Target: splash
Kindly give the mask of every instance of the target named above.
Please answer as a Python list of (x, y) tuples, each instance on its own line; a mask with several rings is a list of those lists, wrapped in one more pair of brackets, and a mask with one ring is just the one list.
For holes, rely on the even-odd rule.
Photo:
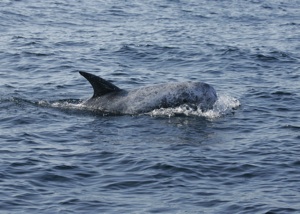
[(85, 108), (82, 103), (84, 103), (80, 100), (73, 100), (67, 99), (69, 100), (62, 100), (50, 102), (42, 100), (37, 103), (39, 106), (46, 107), (56, 108), (68, 110), (81, 110)]
[(218, 95), (218, 99), (214, 105), (213, 104), (213, 109), (204, 112), (198, 107), (190, 106), (186, 104), (173, 108), (164, 108), (156, 109), (148, 113), (152, 116), (166, 116), (170, 117), (175, 116), (197, 116), (204, 117), (208, 119), (211, 119), (218, 118), (231, 113), (237, 108), (241, 105), (240, 104), (239, 100), (235, 98), (228, 95)]
[[(146, 114), (154, 117), (159, 116), (165, 116), (169, 117), (180, 116), (197, 116), (204, 117), (208, 119), (212, 119), (221, 117), (232, 113), (237, 108), (240, 106), (239, 100), (235, 98), (228, 95), (218, 95), (218, 98), (216, 102), (213, 106), (213, 109), (203, 112), (200, 107), (188, 105), (189, 104), (184, 104), (174, 108), (164, 108), (156, 109)], [(84, 101), (80, 100), (73, 100), (67, 99), (69, 100), (62, 100), (50, 102), (42, 100), (37, 103), (40, 106), (44, 107), (57, 108), (62, 110), (91, 111), (101, 113), (104, 115), (111, 115), (106, 112), (101, 112), (90, 109), (85, 105), (84, 106)]]

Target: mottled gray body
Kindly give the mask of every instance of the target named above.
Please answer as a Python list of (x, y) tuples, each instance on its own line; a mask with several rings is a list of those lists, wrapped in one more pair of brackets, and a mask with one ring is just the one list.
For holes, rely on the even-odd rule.
[[(204, 111), (212, 108), (217, 98), (216, 92), (213, 87), (205, 83), (197, 82), (191, 82), (175, 83), (152, 85), (128, 91), (123, 90), (107, 82), (101, 78), (84, 72), (80, 72), (92, 85), (94, 89), (94, 96), (83, 103), (87, 108), (100, 111), (119, 114), (135, 114), (146, 113), (156, 109), (162, 108), (177, 107), (181, 105), (186, 104), (192, 107), (197, 107)], [(103, 89), (108, 91), (110, 87), (112, 90), (101, 94), (102, 89), (98, 90), (96, 86), (102, 87), (105, 83), (110, 84)]]

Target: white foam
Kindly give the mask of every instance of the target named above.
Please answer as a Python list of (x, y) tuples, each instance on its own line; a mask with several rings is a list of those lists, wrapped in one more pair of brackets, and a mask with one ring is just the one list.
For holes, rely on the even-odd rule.
[[(239, 100), (235, 98), (228, 95), (222, 95), (218, 94), (218, 98), (214, 105), (213, 104), (213, 109), (203, 112), (200, 107), (194, 106), (189, 106), (188, 104), (184, 104), (174, 108), (162, 108), (153, 110), (147, 114), (154, 117), (157, 116), (165, 116), (169, 117), (181, 115), (186, 116), (197, 116), (204, 117), (210, 119), (218, 118), (231, 113), (240, 106)], [(51, 102), (42, 100), (38, 102), (38, 105), (45, 107), (57, 108), (61, 109), (70, 110), (91, 110), (84, 104), (85, 102), (77, 100), (76, 101), (72, 100), (63, 100)]]
[(233, 112), (236, 108), (240, 106), (240, 104), (239, 100), (235, 98), (228, 95), (218, 95), (218, 98), (216, 102), (213, 106), (213, 109), (204, 112), (198, 107), (196, 108), (188, 106), (190, 105), (185, 104), (178, 107), (172, 108), (164, 108), (156, 109), (148, 113), (152, 116), (167, 116), (169, 117), (178, 115), (191, 116), (199, 116), (204, 117), (210, 119), (218, 118)]
[(40, 101), (38, 101), (38, 105), (45, 107), (59, 108), (62, 109), (71, 109), (80, 110), (85, 108), (85, 107), (81, 101), (80, 102), (78, 101), (75, 102), (71, 100), (65, 100), (50, 102), (42, 100)]

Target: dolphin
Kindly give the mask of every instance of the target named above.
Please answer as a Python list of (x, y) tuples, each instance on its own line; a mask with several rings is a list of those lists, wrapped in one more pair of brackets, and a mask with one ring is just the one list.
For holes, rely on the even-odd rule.
[(166, 108), (174, 108), (185, 104), (194, 109), (200, 108), (203, 112), (213, 108), (213, 104), (217, 101), (217, 95), (215, 89), (207, 83), (199, 82), (178, 82), (163, 84), (158, 84), (150, 86), (147, 86), (131, 90), (125, 90), (121, 89), (110, 82), (105, 80), (102, 78), (86, 72), (80, 71), (79, 72), (82, 76), (86, 78), (93, 87), (94, 93), (92, 97), (81, 104), (88, 109), (97, 110), (107, 113), (118, 114), (132, 114), (130, 115), (148, 113), (155, 109)]

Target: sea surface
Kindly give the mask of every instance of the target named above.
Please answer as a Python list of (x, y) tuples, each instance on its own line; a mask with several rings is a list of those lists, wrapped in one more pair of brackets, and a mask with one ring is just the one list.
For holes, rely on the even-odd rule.
[[(250, 213), (275, 214), (300, 213), (300, 0), (258, 0), (159, 0), (144, 1), (88, 0), (0, 0), (0, 214), (28, 213), (33, 214), (52, 213), (189, 213)], [(89, 83), (80, 75), (78, 71), (86, 71), (102, 77), (127, 90), (160, 83), (191, 81), (205, 82), (213, 86), (219, 95), (213, 109), (206, 112), (188, 110), (181, 107), (155, 110), (143, 115), (110, 115), (81, 108), (81, 103), (90, 98), (93, 92)]]

